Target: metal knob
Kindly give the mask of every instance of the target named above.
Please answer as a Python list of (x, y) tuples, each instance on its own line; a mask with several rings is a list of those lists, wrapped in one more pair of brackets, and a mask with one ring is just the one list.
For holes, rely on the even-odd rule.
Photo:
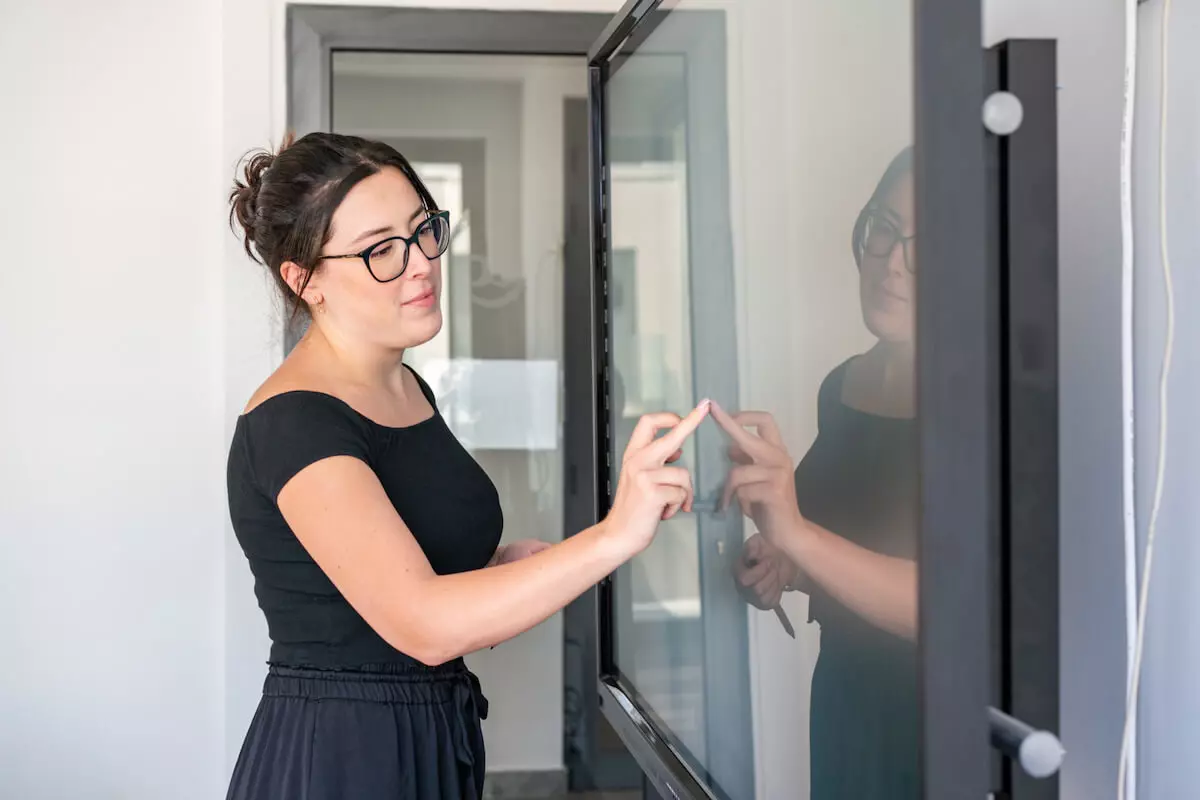
[(1047, 731), (1037, 729), (993, 707), (988, 708), (991, 744), (1022, 767), (1026, 773), (1035, 778), (1047, 778), (1057, 773), (1063, 762), (1065, 752), (1057, 736)]

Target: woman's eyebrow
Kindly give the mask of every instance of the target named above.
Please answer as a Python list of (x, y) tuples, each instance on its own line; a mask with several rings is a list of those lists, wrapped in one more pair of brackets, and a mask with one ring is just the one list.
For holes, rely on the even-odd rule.
[(362, 233), (351, 242), (351, 246), (361, 243), (362, 241), (379, 235), (392, 232), (394, 228), (390, 225), (386, 225)]
[(906, 219), (898, 212), (886, 205), (881, 205), (879, 208), (880, 212), (892, 222), (900, 229), (903, 229)]

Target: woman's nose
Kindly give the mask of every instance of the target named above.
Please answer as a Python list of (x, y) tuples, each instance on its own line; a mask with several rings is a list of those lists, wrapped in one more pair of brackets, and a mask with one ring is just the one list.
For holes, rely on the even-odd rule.
[(411, 278), (427, 278), (432, 271), (432, 261), (426, 257), (419, 247), (414, 246), (410, 247), (409, 260), (406, 270), (406, 275)]
[(904, 242), (897, 239), (889, 254), (887, 260), (887, 265), (889, 273), (897, 275), (902, 275), (907, 273), (907, 267), (905, 261), (906, 256)]

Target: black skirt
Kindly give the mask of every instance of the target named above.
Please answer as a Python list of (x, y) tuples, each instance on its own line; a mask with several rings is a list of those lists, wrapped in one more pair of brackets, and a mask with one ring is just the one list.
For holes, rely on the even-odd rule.
[(272, 666), (266, 679), (262, 699), (245, 740), (228, 791), (227, 800), (368, 800), (379, 798), (414, 800), (461, 800), (481, 798), (485, 768), (485, 753), (480, 720), (486, 717), (486, 705), (477, 680), (460, 659), (442, 666), (395, 665), (358, 671), (328, 671)]

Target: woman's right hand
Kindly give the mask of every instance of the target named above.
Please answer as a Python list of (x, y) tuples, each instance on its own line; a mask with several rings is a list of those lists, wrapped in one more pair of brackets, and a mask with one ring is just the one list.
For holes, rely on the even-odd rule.
[(747, 602), (762, 610), (770, 610), (778, 605), (784, 592), (797, 577), (799, 571), (795, 564), (778, 548), (773, 545), (761, 533), (756, 533), (744, 543), (740, 557), (733, 568), (739, 592)]
[[(673, 413), (648, 414), (642, 417), (633, 432), (625, 451), (612, 508), (602, 524), (608, 532), (627, 548), (628, 558), (645, 549), (652, 540), (659, 522), (670, 518), (680, 510), (691, 511), (693, 497), (691, 474), (683, 467), (666, 466), (679, 458), (682, 445), (709, 413), (710, 403), (704, 400), (684, 419)], [(664, 436), (655, 438), (659, 430), (670, 429)]]

